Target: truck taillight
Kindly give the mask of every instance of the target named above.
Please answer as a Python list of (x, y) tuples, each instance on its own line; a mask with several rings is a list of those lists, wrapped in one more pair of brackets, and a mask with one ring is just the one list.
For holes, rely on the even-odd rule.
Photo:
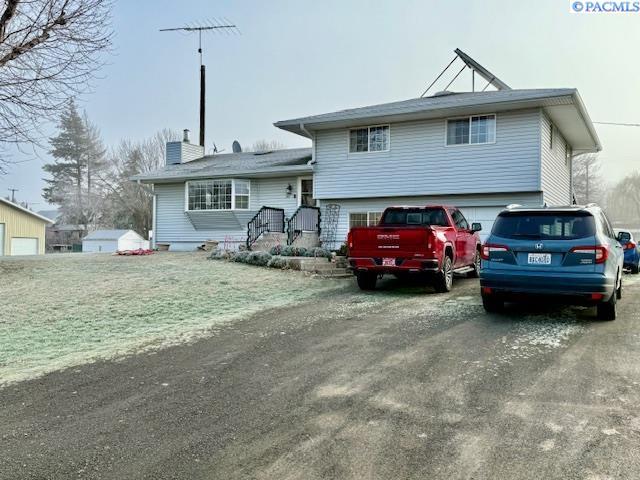
[(506, 252), (509, 250), (507, 246), (487, 243), (482, 246), (481, 253), (481, 258), (484, 260), (489, 260), (492, 252)]
[(347, 245), (350, 250), (353, 246), (352, 239), (352, 233), (350, 232), (348, 232), (347, 239)]
[(583, 254), (594, 255), (595, 260), (594, 260), (596, 264), (600, 264), (605, 262), (607, 260), (609, 253), (608, 249), (604, 246), (579, 246), (573, 247), (570, 251), (573, 253)]

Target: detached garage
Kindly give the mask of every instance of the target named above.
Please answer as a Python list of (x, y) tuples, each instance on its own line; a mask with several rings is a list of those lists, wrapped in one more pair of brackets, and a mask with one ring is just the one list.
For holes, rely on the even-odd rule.
[(0, 198), (0, 256), (36, 255), (45, 253), (45, 230), (48, 225), (54, 222), (51, 220), (5, 199)]
[(97, 230), (87, 235), (83, 240), (83, 252), (96, 253), (113, 253), (117, 251), (144, 249), (149, 249), (149, 242), (132, 230)]

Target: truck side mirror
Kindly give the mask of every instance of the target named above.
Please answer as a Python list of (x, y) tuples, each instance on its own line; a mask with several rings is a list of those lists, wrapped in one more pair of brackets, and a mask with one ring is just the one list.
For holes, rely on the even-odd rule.
[(472, 223), (471, 231), (474, 232), (478, 232), (482, 230), (482, 228), (481, 223), (473, 222), (475, 223)]

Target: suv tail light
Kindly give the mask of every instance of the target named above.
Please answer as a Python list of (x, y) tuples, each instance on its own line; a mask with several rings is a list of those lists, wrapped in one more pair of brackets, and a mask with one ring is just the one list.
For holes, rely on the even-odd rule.
[(573, 253), (594, 255), (595, 261), (596, 264), (600, 264), (605, 262), (607, 260), (609, 253), (608, 249), (604, 246), (577, 246), (579, 247), (574, 247), (569, 251)]
[(507, 246), (487, 243), (482, 246), (481, 253), (481, 258), (484, 260), (489, 260), (491, 252), (506, 252), (509, 250)]
[(631, 250), (636, 248), (636, 244), (632, 242), (627, 242), (623, 247), (624, 250)]

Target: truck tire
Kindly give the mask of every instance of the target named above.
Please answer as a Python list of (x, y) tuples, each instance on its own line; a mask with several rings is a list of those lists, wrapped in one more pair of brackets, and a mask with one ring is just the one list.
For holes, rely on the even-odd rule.
[(615, 290), (611, 297), (608, 301), (599, 303), (597, 306), (597, 319), (605, 321), (612, 321), (616, 319), (616, 310), (617, 296)]
[(360, 272), (356, 275), (358, 287), (362, 290), (373, 290), (376, 288), (377, 278), (377, 274), (373, 273), (365, 272)]
[(452, 288), (453, 278), (453, 266), (452, 259), (447, 255), (444, 257), (442, 269), (437, 275), (434, 284), (435, 291), (439, 293), (443, 293), (450, 292)]
[(488, 313), (501, 313), (504, 309), (504, 301), (494, 295), (489, 296), (487, 295), (482, 295), (482, 300), (484, 309)]
[(480, 275), (481, 259), (479, 250), (476, 249), (476, 252), (474, 256), (474, 262), (472, 266), (473, 270), (466, 275), (470, 278), (479, 278)]

